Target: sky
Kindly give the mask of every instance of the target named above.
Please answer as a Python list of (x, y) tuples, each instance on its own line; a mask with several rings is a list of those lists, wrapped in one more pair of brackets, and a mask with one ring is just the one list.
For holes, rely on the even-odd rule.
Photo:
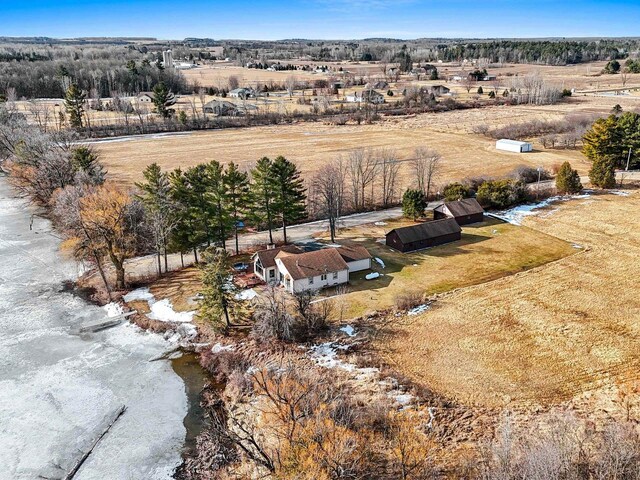
[(218, 39), (245, 39), (272, 40), (290, 38), (321, 39), (358, 39), (370, 37), (389, 37), (407, 39), (426, 37), (461, 38), (603, 37), (640, 36), (640, 0), (615, 0), (607, 1), (585, 0), (496, 0), (474, 1), (452, 0), (255, 0), (235, 1), (204, 0), (0, 0), (0, 36), (44, 36), (62, 38), (89, 36), (120, 36), (153, 37), (161, 39), (182, 39), (186, 37), (204, 37)]

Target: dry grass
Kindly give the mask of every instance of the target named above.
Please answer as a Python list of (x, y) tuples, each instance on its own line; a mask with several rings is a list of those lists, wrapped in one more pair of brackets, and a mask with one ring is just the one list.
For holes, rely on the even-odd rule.
[(466, 286), (478, 284), (526, 270), (562, 258), (576, 252), (570, 244), (526, 227), (520, 227), (493, 220), (489, 220), (483, 223), (464, 227), (461, 241), (409, 254), (396, 252), (377, 240), (383, 239), (386, 231), (411, 223), (406, 221), (390, 222), (384, 227), (368, 225), (340, 232), (338, 241), (345, 244), (359, 244), (365, 246), (373, 256), (384, 260), (385, 269), (373, 260), (373, 269), (384, 275), (368, 282), (364, 277), (367, 272), (352, 273), (348, 294), (342, 300), (347, 306), (344, 313), (345, 318), (360, 316), (368, 311), (394, 308), (398, 296), (410, 294), (416, 297), (424, 297)]
[(380, 354), (399, 371), (441, 393), (466, 403), (493, 406), (555, 403), (569, 400), (594, 389), (639, 378), (640, 357), (637, 340), (640, 333), (640, 301), (637, 294), (637, 262), (640, 257), (640, 218), (629, 213), (640, 209), (640, 195), (637, 191), (630, 197), (607, 195), (567, 202), (549, 216), (529, 217), (527, 224), (547, 234), (586, 246), (586, 251), (533, 270), (455, 292), (439, 302), (437, 308), (417, 318), (400, 320), (377, 344)]

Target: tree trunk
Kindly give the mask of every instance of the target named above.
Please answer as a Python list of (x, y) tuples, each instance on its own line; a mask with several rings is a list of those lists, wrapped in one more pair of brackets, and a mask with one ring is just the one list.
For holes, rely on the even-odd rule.
[(185, 265), (184, 262), (184, 255), (182, 251), (180, 251), (181, 263), (182, 268), (184, 269)]
[(284, 243), (287, 244), (287, 236), (286, 225), (286, 221), (283, 215), (282, 228), (283, 226), (283, 231)]
[(157, 266), (158, 276), (161, 276), (162, 272), (161, 261), (161, 253), (159, 247), (157, 250)]
[(117, 265), (114, 265), (116, 270), (116, 289), (119, 290), (124, 290), (126, 286), (125, 283), (125, 272), (123, 264), (119, 262)]
[(237, 219), (234, 227), (235, 241), (235, 254), (238, 255), (239, 253), (239, 245), (238, 232)]
[(94, 251), (93, 253), (97, 268), (106, 289), (109, 301), (111, 301), (112, 300), (111, 291), (100, 259), (96, 252)]
[(194, 247), (193, 252), (194, 254), (195, 264), (198, 264), (199, 262), (198, 260), (197, 249), (198, 248)]

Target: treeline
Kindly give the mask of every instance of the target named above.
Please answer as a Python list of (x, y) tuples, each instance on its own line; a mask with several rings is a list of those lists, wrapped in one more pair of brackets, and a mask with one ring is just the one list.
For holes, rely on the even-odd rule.
[(112, 47), (84, 49), (68, 47), (42, 50), (43, 52), (33, 51), (30, 46), (27, 51), (4, 52), (13, 57), (22, 55), (30, 57), (30, 61), (3, 61), (0, 53), (0, 92), (14, 91), (17, 98), (61, 98), (70, 84), (75, 83), (81, 89), (91, 93), (91, 97), (102, 98), (111, 97), (115, 92), (122, 96), (134, 95), (142, 91), (150, 91), (158, 82), (163, 82), (176, 93), (188, 92), (189, 88), (183, 76), (173, 69), (164, 69), (159, 63), (158, 54), (142, 52), (138, 50)]
[(640, 168), (640, 114), (633, 112), (625, 112), (596, 120), (583, 137), (583, 152), (586, 157), (593, 162), (589, 175), (592, 184), (602, 188), (613, 188), (615, 184), (615, 169), (635, 169)]

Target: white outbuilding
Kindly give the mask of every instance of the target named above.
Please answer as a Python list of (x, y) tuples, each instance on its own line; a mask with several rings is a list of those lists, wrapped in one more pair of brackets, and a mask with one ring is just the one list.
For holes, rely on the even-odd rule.
[(507, 139), (501, 139), (496, 142), (496, 149), (518, 153), (532, 152), (533, 148), (531, 143)]

